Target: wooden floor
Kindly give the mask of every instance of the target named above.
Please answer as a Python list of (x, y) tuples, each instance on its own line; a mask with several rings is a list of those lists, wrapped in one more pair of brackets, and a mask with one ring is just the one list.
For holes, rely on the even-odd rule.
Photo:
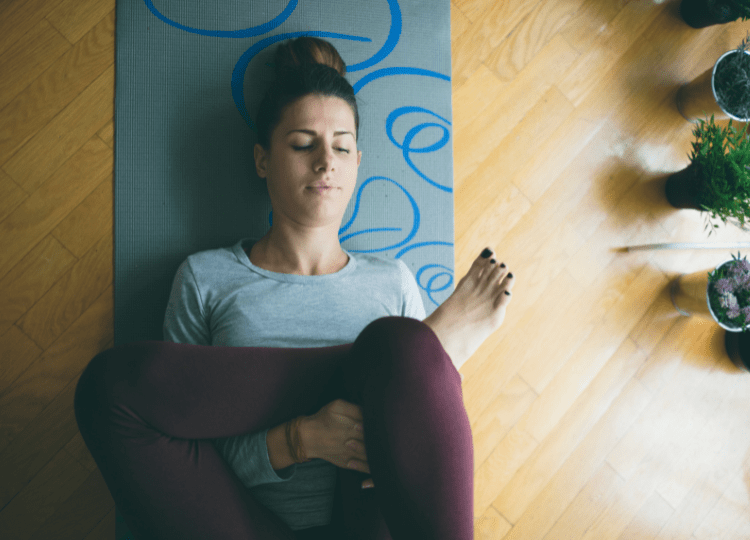
[[(475, 519), (477, 539), (713, 540), (750, 539), (750, 374), (735, 369), (723, 350), (724, 331), (711, 321), (677, 315), (667, 285), (677, 275), (711, 268), (731, 257), (728, 249), (624, 252), (621, 247), (659, 242), (748, 240), (746, 232), (724, 226), (708, 239), (702, 212), (672, 209), (664, 197), (664, 177), (687, 166), (693, 129), (673, 104), (677, 88), (710, 68), (722, 53), (736, 47), (750, 28), (748, 21), (694, 30), (679, 19), (676, 1), (574, 0), (452, 0), (456, 255), (456, 282), (485, 245), (493, 246), (518, 279), (504, 324), (463, 367), (465, 403), (472, 423), (475, 449)], [(89, 359), (113, 344), (112, 192), (113, 155), (114, 0), (3, 0), (0, 5), (0, 415), (0, 537), (4, 539), (114, 539), (114, 503), (77, 429), (73, 408), (74, 385)]]

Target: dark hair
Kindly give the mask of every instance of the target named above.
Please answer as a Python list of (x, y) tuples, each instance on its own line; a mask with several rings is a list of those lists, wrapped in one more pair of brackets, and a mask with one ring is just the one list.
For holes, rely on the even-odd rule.
[(311, 94), (337, 97), (346, 101), (352, 109), (355, 122), (355, 134), (358, 139), (359, 123), (358, 108), (353, 88), (345, 78), (346, 65), (336, 49), (329, 42), (313, 37), (304, 36), (282, 43), (276, 50), (274, 59), (276, 74), (276, 79), (265, 95), (259, 106), (256, 121), (258, 136), (258, 143), (266, 149), (270, 148), (271, 134), (280, 121), (285, 108), (302, 97)]

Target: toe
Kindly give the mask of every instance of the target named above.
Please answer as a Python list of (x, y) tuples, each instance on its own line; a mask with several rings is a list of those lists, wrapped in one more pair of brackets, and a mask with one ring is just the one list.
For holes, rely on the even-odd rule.
[[(468, 273), (473, 275), (477, 278), (490, 264), (490, 260), (494, 253), (490, 248), (488, 248), (480, 254), (475, 260), (472, 265)], [(487, 255), (489, 252), (489, 257), (485, 257), (482, 255)]]
[[(486, 278), (488, 282), (496, 285), (500, 285), (501, 280), (503, 279), (504, 275), (508, 273), (507, 267), (500, 266), (502, 263), (492, 259), (489, 264), (489, 270), (487, 273)], [(495, 261), (494, 263), (491, 261)]]

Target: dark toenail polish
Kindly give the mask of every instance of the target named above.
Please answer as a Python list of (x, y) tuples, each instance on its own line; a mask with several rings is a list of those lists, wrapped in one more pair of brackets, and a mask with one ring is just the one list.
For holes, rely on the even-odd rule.
[(496, 261), (495, 259), (491, 259), (490, 263), (493, 264), (497, 263), (496, 262)]
[(513, 278), (513, 274), (511, 273), (509, 273), (508, 276), (509, 278)]
[(481, 257), (487, 259), (485, 258), (489, 258), (492, 254), (492, 251), (488, 248), (487, 248), (481, 253)]
[(508, 291), (505, 291), (506, 296), (507, 295), (511, 295), (512, 294)]
[(504, 268), (507, 266), (503, 263), (501, 263), (500, 267), (503, 268)]

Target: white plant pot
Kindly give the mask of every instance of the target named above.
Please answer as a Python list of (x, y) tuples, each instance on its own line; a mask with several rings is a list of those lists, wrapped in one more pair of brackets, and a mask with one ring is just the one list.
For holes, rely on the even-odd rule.
[[(725, 53), (719, 58), (712, 68), (708, 69), (700, 76), (691, 82), (681, 86), (677, 93), (677, 106), (679, 111), (685, 119), (692, 122), (714, 115), (715, 119), (731, 119), (742, 122), (748, 122), (750, 118), (740, 118), (729, 113), (720, 106), (716, 95), (715, 82), (715, 75), (717, 67), (722, 60), (728, 55), (736, 53), (736, 49)], [(750, 55), (750, 49), (743, 52)]]
[[(708, 291), (708, 273), (715, 269), (710, 269), (689, 274), (682, 274), (673, 280), (670, 289), (671, 298), (674, 306), (681, 315), (688, 316), (692, 315), (716, 322), (724, 329), (730, 332), (742, 332), (742, 327), (729, 326), (719, 321), (711, 306)], [(732, 261), (724, 262), (717, 266), (716, 270)]]

